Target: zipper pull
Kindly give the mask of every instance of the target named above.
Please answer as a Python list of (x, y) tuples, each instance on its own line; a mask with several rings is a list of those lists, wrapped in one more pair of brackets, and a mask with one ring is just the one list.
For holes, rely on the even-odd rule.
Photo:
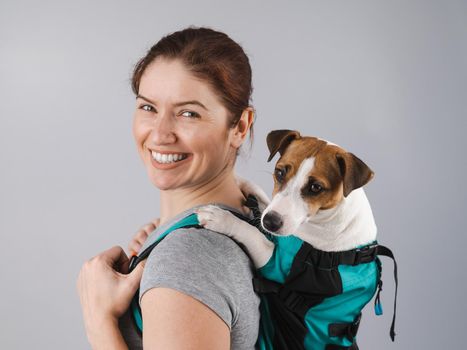
[(382, 305), (380, 299), (380, 293), (382, 290), (382, 284), (383, 284), (382, 280), (379, 280), (378, 283), (378, 289), (376, 294), (374, 307), (376, 316), (379, 316), (383, 314), (383, 310)]

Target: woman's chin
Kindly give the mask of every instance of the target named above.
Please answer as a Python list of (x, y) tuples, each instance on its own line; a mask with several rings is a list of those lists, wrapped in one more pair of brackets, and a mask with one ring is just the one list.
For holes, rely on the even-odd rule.
[(164, 181), (164, 179), (158, 178), (156, 179), (151, 179), (152, 184), (160, 190), (163, 191), (177, 188), (178, 187), (176, 183), (172, 180), (174, 179), (167, 179), (167, 181)]

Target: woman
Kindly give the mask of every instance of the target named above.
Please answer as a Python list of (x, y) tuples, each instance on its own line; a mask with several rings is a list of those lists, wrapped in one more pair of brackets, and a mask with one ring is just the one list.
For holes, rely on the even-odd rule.
[[(134, 116), (133, 132), (139, 154), (143, 161), (150, 180), (160, 191), (160, 226), (151, 234), (156, 235), (199, 207), (211, 203), (249, 215), (242, 203), (245, 199), (235, 180), (234, 165), (238, 151), (252, 127), (254, 111), (249, 104), (251, 97), (251, 70), (248, 59), (241, 47), (226, 35), (208, 28), (190, 27), (162, 38), (136, 65), (132, 80), (132, 88), (136, 95), (136, 110)], [(257, 339), (259, 322), (259, 298), (252, 289), (253, 265), (243, 250), (230, 238), (208, 230), (191, 228), (178, 230), (165, 238), (149, 255), (143, 271), (139, 266), (128, 275), (128, 258), (121, 247), (116, 246), (87, 261), (81, 269), (77, 284), (88, 338), (93, 348), (125, 349), (129, 348), (162, 349), (252, 349)], [(136, 332), (128, 311), (128, 306), (138, 287), (144, 327), (143, 340)]]

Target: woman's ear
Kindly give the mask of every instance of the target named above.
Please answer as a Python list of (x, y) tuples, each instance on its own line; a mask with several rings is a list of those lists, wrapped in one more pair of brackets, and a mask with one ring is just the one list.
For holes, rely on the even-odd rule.
[(236, 125), (232, 128), (231, 135), (231, 145), (236, 148), (239, 149), (244, 140), (253, 123), (254, 119), (254, 113), (255, 113), (253, 108), (249, 106), (249, 107), (245, 108), (239, 120)]

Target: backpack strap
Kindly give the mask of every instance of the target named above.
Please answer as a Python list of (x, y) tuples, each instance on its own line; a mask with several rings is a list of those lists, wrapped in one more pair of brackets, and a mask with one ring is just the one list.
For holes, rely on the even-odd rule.
[[(139, 254), (131, 256), (129, 263), (129, 272), (131, 272), (139, 263), (147, 258), (155, 247), (171, 232), (179, 228), (205, 228), (199, 224), (197, 214), (193, 213), (178, 221), (161, 234), (156, 240), (155, 242), (150, 245)], [(139, 287), (130, 303), (131, 312), (138, 333), (141, 337), (143, 328), (142, 319), (142, 314), (139, 302)], [(250, 219), (237, 212), (227, 209), (226, 209), (238, 218), (253, 224), (254, 219)]]
[[(395, 338), (395, 332), (394, 327), (395, 329), (396, 309), (397, 297), (398, 283), (397, 264), (394, 255), (390, 249), (382, 245), (378, 245), (377, 250), (377, 255), (381, 256), (385, 256), (390, 258), (393, 260), (394, 266), (395, 293), (394, 300), (394, 304), (393, 317), (390, 330), (390, 337), (393, 342)], [(375, 299), (375, 312), (378, 316), (382, 314), (382, 309), (380, 299), (380, 293), (382, 290), (382, 282), (381, 278), (378, 282), (378, 290)]]
[(202, 226), (200, 225), (196, 214), (193, 213), (185, 217), (170, 227), (160, 235), (156, 241), (150, 245), (143, 251), (137, 255), (133, 255), (130, 260), (130, 272), (135, 268), (137, 264), (147, 258), (154, 247), (160, 243), (170, 232), (179, 228), (191, 228), (189, 227), (201, 228)]
[[(138, 255), (134, 255), (130, 258), (129, 269), (130, 273), (139, 263), (147, 258), (151, 252), (169, 233), (178, 228), (203, 227), (199, 225), (199, 222), (196, 214), (192, 214), (186, 217), (185, 217), (170, 227), (160, 235), (156, 241), (150, 245), (145, 249)], [(143, 327), (142, 320), (142, 312), (139, 303), (139, 287), (138, 289), (133, 297), (130, 305), (132, 317), (139, 335), (142, 336), (142, 331)]]
[(314, 266), (324, 269), (329, 269), (336, 268), (340, 265), (357, 265), (374, 261), (378, 254), (378, 243), (375, 241), (374, 243), (366, 245), (362, 247), (345, 251), (329, 252), (320, 250), (315, 248), (307, 242), (304, 242), (300, 250), (297, 252), (296, 257), (297, 261), (303, 262), (307, 261), (312, 262)]
[(329, 324), (328, 328), (328, 332), (329, 336), (334, 337), (346, 337), (349, 341), (354, 342), (360, 323), (362, 313), (360, 312), (352, 323), (335, 323)]

